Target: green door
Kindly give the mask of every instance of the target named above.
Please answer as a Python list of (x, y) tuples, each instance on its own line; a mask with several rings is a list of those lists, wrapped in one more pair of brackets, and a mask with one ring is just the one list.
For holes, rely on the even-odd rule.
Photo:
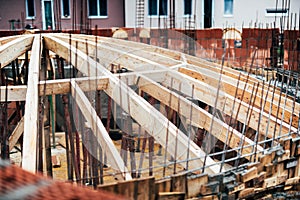
[(52, 1), (44, 1), (44, 7), (45, 23), (45, 29), (53, 29), (52, 11)]

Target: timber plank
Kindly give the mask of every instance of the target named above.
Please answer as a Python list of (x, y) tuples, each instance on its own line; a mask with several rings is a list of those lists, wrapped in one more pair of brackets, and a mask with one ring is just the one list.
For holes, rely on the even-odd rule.
[(41, 51), (41, 41), (40, 35), (36, 35), (34, 38), (32, 50), (31, 57), (29, 64), (29, 73), (28, 77), (29, 81), (27, 87), (24, 120), (24, 134), (23, 147), (22, 164), (22, 168), (33, 173), (37, 172), (36, 171), (37, 163), (37, 149), (38, 117), (38, 89), (39, 71)]
[(1, 68), (5, 67), (8, 64), (23, 54), (28, 50), (30, 49), (33, 41), (34, 36), (32, 35), (28, 35), (20, 37), (19, 37), (9, 42), (4, 44), (5, 45), (0, 46), (0, 60)]

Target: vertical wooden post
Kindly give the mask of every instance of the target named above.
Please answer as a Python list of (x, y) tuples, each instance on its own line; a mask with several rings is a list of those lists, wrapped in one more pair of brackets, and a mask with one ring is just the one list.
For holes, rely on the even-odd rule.
[(40, 54), (41, 46), (40, 35), (36, 35), (33, 42), (31, 54), (31, 58), (28, 69), (30, 68), (28, 76), (30, 80), (27, 85), (26, 101), (25, 105), (24, 126), (24, 138), (23, 147), (22, 168), (31, 172), (35, 173), (37, 168), (37, 147), (38, 121), (38, 85), (39, 73), (40, 59), (41, 55)]

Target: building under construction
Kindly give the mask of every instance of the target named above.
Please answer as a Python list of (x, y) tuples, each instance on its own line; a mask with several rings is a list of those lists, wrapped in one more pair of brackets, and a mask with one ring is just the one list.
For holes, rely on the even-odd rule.
[[(34, 1), (25, 1), (24, 19), (17, 27), (15, 21), (10, 21), (10, 30), (0, 30), (0, 81), (1, 85), (0, 142), (0, 199), (87, 199), (91, 198), (136, 199), (300, 199), (300, 93), (299, 89), (300, 51), (299, 13), (291, 14), (291, 0), (276, 2), (276, 10), (267, 11), (274, 14), (274, 23), (254, 23), (244, 27), (227, 26), (223, 28), (214, 26), (213, 13), (215, 1), (203, 1), (204, 11), (211, 7), (211, 15), (205, 18), (205, 28), (195, 12), (202, 7), (198, 1), (184, 1), (183, 13), (188, 16), (183, 23), (177, 15), (179, 1), (135, 1), (134, 23), (129, 20), (132, 13), (128, 13), (129, 1), (122, 1), (122, 11), (125, 22), (108, 17), (107, 23), (123, 23), (124, 28), (111, 28), (101, 25), (101, 19), (92, 19), (91, 14), (108, 16), (117, 1), (43, 1), (39, 1), (42, 8), (41, 17), (47, 6), (57, 6), (59, 11), (64, 13), (64, 20), (73, 21), (65, 29), (59, 19), (62, 14), (53, 12), (52, 25), (34, 23), (27, 27), (28, 14), (34, 17), (40, 15), (35, 9), (31, 12), (29, 8), (38, 4)], [(230, 15), (230, 1), (224, 0), (224, 12)], [(159, 17), (146, 19), (147, 12)], [(55, 182), (49, 179), (71, 183), (73, 186)], [(82, 2), (82, 13), (76, 10)], [(61, 9), (67, 5), (74, 10)], [(90, 9), (95, 2), (97, 10)], [(106, 10), (100, 7), (106, 5)]]

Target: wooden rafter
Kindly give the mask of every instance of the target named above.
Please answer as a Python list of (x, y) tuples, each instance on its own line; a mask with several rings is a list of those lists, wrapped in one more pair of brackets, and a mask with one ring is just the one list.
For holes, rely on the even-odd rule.
[(101, 147), (108, 157), (109, 159), (108, 160), (111, 165), (113, 169), (117, 171), (116, 176), (120, 179), (129, 180), (133, 179), (132, 178), (120, 155), (109, 136), (109, 135), (106, 130), (94, 109), (88, 99), (83, 92), (78, 84), (73, 80), (72, 82), (71, 80), (71, 93), (75, 101), (82, 112), (84, 116), (91, 128), (93, 132), (97, 139), (97, 141), (101, 146)]
[[(217, 138), (224, 143), (229, 142), (228, 146), (232, 148), (237, 148), (241, 142), (242, 137), (243, 138), (242, 134), (230, 127), (226, 124), (220, 120), (216, 118), (213, 119), (212, 115), (208, 113), (204, 110), (197, 106), (193, 103), (182, 97), (174, 92), (172, 92), (158, 84), (143, 76), (138, 76), (138, 85), (141, 90), (149, 94), (157, 99), (167, 106), (170, 98), (171, 105), (169, 105), (172, 109), (178, 112), (183, 116), (192, 122), (192, 124), (196, 125), (200, 128), (204, 128), (208, 131), (210, 131), (212, 120), (214, 120), (212, 129), (211, 130), (211, 134)], [(253, 141), (246, 137), (244, 139), (244, 145), (249, 147), (243, 149), (243, 154), (251, 154), (252, 150), (255, 145)], [(226, 136), (228, 133), (228, 129), (232, 134), (232, 141), (226, 141)], [(263, 151), (263, 148), (258, 145), (258, 151), (261, 152)], [(180, 105), (180, 108), (177, 107)]]
[[(168, 119), (159, 112), (124, 83), (114, 76), (105, 68), (91, 59), (85, 54), (79, 50), (75, 51), (73, 45), (70, 52), (70, 45), (67, 43), (51, 36), (45, 36), (45, 42), (46, 48), (56, 53), (68, 61), (69, 57), (68, 52), (72, 53), (71, 59), (72, 57), (71, 63), (75, 66), (75, 53), (77, 53), (76, 57), (78, 65), (80, 71), (85, 74), (102, 74), (109, 77), (109, 82), (108, 87), (105, 91), (114, 101), (122, 107), (125, 112), (128, 112), (128, 105), (132, 112), (129, 113), (133, 119), (134, 119), (151, 135), (164, 147), (167, 139), (173, 140), (178, 134), (178, 143), (177, 150), (175, 150), (175, 145), (171, 145), (168, 148), (169, 153), (174, 156), (176, 151), (183, 152), (189, 152), (189, 159), (195, 158), (195, 160), (189, 161), (191, 168), (197, 169), (202, 166), (205, 153), (198, 147), (195, 144), (190, 146), (190, 150), (188, 147), (188, 143), (194, 143), (188, 138), (172, 124), (168, 124)], [(213, 174), (219, 172), (219, 168), (212, 159), (208, 157), (207, 159), (207, 163), (210, 167), (206, 168), (206, 171)], [(188, 154), (184, 154), (177, 157), (180, 160), (186, 160)], [(120, 95), (129, 98), (123, 98), (123, 102), (120, 102)], [(83, 67), (83, 62), (86, 65)], [(166, 139), (167, 134), (169, 138)], [(196, 159), (196, 158), (202, 158), (203, 159)]]
[[(267, 134), (271, 138), (273, 134), (275, 128), (277, 125), (277, 129), (276, 135), (278, 135), (279, 129), (278, 127), (281, 125), (281, 120), (277, 119), (265, 112), (261, 112), (259, 108), (252, 106), (242, 101), (237, 97), (232, 96), (222, 91), (219, 92), (219, 97), (216, 96), (216, 92), (217, 88), (203, 82), (193, 79), (189, 76), (183, 75), (181, 79), (176, 78), (174, 77), (179, 77), (176, 72), (169, 71), (167, 74), (165, 79), (162, 83), (166, 85), (166, 86), (170, 86), (170, 81), (172, 78), (176, 80), (182, 84), (182, 92), (189, 95), (193, 84), (195, 88), (195, 97), (201, 101), (209, 105), (214, 106), (214, 103), (217, 97), (218, 98), (217, 109), (222, 110), (226, 114), (230, 116), (233, 110), (233, 116), (237, 116), (237, 120), (243, 123), (249, 121), (249, 126), (255, 130), (257, 129), (258, 125), (258, 121), (261, 116), (260, 129), (260, 133), (264, 135)], [(282, 133), (288, 133), (289, 129), (289, 124), (282, 122)], [(251, 116), (247, 116), (248, 109), (252, 110)], [(291, 127), (291, 131), (296, 131), (296, 127)], [(237, 103), (233, 109), (234, 100)], [(266, 133), (267, 127), (269, 131)], [(238, 108), (240, 103), (240, 110)], [(174, 87), (179, 84), (174, 85)]]
[[(280, 94), (272, 95), (272, 89), (274, 88), (269, 88), (269, 92), (267, 98), (261, 96), (261, 90), (264, 90), (264, 95), (265, 97), (267, 88), (262, 89), (262, 83), (258, 90), (256, 100), (254, 103), (255, 107), (260, 107), (260, 102), (262, 98), (266, 102), (264, 107), (265, 112), (269, 112), (271, 105), (272, 107), (271, 114), (276, 117), (277, 113), (277, 109), (279, 109), (279, 113), (284, 113), (283, 117), (283, 121), (289, 125), (291, 116), (293, 116), (292, 127), (298, 128), (298, 118), (300, 111), (300, 104), (296, 102), (294, 103), (292, 99), (288, 98), (278, 98)], [(189, 66), (188, 68), (182, 67), (178, 69), (180, 72), (206, 83), (216, 87), (218, 83), (216, 76), (216, 72), (213, 76), (212, 71), (199, 68)], [(254, 86), (248, 83), (246, 89), (243, 93), (244, 84), (246, 83), (241, 82), (239, 87), (237, 93), (236, 97), (247, 103), (251, 102), (250, 101), (251, 92)], [(222, 80), (222, 90), (232, 96), (236, 95), (235, 94), (235, 89), (237, 85), (236, 81), (233, 81), (232, 78), (225, 77)], [(286, 105), (284, 108), (280, 106), (285, 104), (285, 99), (286, 99)], [(277, 117), (281, 120), (282, 114)], [(292, 111), (292, 107), (295, 106), (293, 114)], [(279, 103), (279, 99), (281, 100)]]
[(28, 50), (30, 49), (33, 41), (33, 37), (32, 35), (28, 35), (28, 36), (19, 37), (0, 46), (0, 60), (1, 68), (2, 68), (23, 54)]
[[(78, 84), (79, 84), (83, 91), (88, 91), (92, 89), (103, 90), (107, 88), (108, 81), (108, 77), (98, 77), (97, 79), (95, 78), (87, 78), (65, 79), (54, 80), (40, 81), (39, 84), (39, 95), (53, 95), (70, 93), (70, 81), (75, 79)], [(27, 87), (26, 85), (20, 85), (16, 86), (8, 86), (7, 89), (8, 93), (7, 100), (10, 101), (25, 101), (26, 97)], [(4, 86), (0, 86), (0, 91), (1, 97), (0, 102), (4, 102), (6, 98), (5, 97), (5, 93), (6, 87)], [(47, 87), (45, 88), (44, 88), (44, 84)], [(44, 90), (45, 89), (45, 94), (44, 94)]]

